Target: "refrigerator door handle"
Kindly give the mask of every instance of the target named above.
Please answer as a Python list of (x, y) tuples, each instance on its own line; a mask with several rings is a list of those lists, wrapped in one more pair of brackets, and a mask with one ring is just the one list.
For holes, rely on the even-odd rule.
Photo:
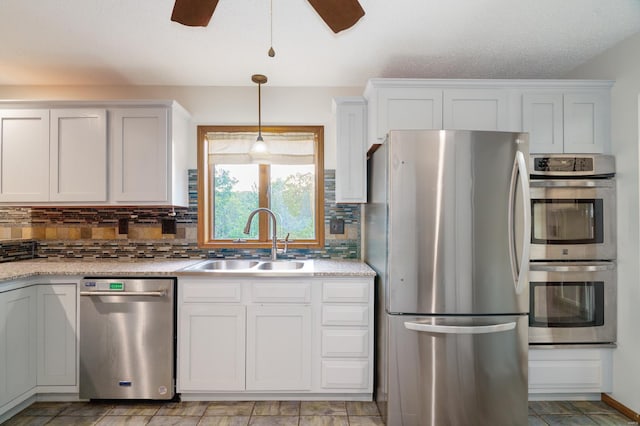
[[(515, 290), (517, 294), (521, 294), (524, 290), (527, 280), (527, 276), (529, 268), (529, 263), (531, 232), (531, 203), (529, 183), (524, 155), (521, 151), (517, 151), (515, 156), (510, 185), (510, 193), (508, 210), (509, 254), (512, 273)], [(523, 210), (523, 227), (522, 256), (519, 263), (516, 258), (517, 254), (516, 249), (514, 222), (515, 222), (515, 207), (516, 189), (518, 181), (518, 176), (522, 188)]]
[(481, 334), (494, 333), (511, 330), (516, 327), (516, 322), (511, 322), (492, 325), (474, 326), (452, 326), (428, 324), (415, 322), (403, 322), (406, 329), (422, 332), (426, 332), (448, 334)]

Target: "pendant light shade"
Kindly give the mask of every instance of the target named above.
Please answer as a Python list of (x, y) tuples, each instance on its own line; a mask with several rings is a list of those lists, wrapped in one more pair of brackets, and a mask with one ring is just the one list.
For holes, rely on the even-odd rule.
[(258, 136), (256, 140), (252, 145), (250, 149), (250, 154), (253, 155), (263, 156), (268, 155), (268, 148), (262, 136), (261, 121), (261, 85), (267, 83), (267, 77), (263, 75), (259, 74), (254, 74), (251, 79), (254, 83), (258, 84)]

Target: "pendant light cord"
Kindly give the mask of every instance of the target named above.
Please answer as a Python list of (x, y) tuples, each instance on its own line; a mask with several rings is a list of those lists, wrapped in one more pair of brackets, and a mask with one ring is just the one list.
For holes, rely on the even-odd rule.
[(275, 51), (273, 47), (273, 0), (270, 0), (270, 7), (269, 11), (270, 23), (270, 47), (268, 51), (268, 56), (270, 57), (274, 57), (275, 55)]
[(259, 130), (258, 140), (262, 140), (261, 127), (261, 83), (258, 83), (258, 105), (259, 109), (258, 114), (259, 120), (258, 124)]

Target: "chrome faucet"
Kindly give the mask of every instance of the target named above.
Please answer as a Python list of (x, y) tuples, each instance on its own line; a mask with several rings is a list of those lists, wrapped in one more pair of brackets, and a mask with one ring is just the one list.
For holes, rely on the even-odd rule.
[(252, 218), (253, 220), (254, 215), (262, 211), (266, 213), (271, 217), (272, 221), (272, 243), (271, 260), (277, 260), (277, 231), (276, 218), (274, 212), (267, 208), (257, 208), (251, 212), (247, 220), (244, 230), (244, 234), (248, 234), (250, 233)]

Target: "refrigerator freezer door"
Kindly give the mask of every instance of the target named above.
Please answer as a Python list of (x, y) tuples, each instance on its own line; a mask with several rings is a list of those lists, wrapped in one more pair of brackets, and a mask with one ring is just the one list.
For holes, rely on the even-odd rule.
[[(524, 217), (523, 179), (517, 179), (516, 195), (511, 188), (513, 166), (517, 151), (524, 158), (528, 156), (527, 135), (504, 132), (435, 131), (391, 131), (387, 143), (388, 193), (388, 280), (385, 284), (386, 308), (389, 313), (435, 314), (499, 314), (528, 312), (527, 291), (516, 292), (512, 267), (510, 241), (515, 241), (517, 252), (522, 258), (524, 241), (522, 234)], [(526, 288), (526, 274), (521, 274), (520, 288)]]
[(527, 316), (453, 317), (419, 317), (399, 315), (389, 315), (389, 363), (387, 371), (389, 385), (386, 406), (380, 409), (387, 416), (386, 424), (401, 426), (473, 426), (482, 425), (503, 426), (526, 425), (528, 413), (527, 398)]

